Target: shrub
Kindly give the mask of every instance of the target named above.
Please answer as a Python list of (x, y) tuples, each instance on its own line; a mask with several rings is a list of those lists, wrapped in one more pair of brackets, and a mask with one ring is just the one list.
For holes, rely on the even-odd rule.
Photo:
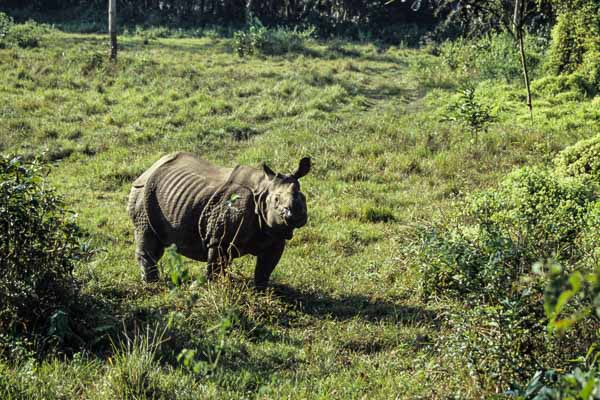
[(305, 30), (291, 29), (280, 27), (270, 29), (266, 27), (257, 19), (253, 18), (249, 26), (246, 30), (235, 32), (233, 36), (233, 47), (238, 56), (243, 57), (249, 55), (255, 54), (259, 52), (266, 55), (277, 55), (304, 50), (304, 42), (314, 34), (314, 28), (309, 28)]
[(66, 210), (62, 201), (42, 175), (43, 167), (36, 163), (27, 163), (19, 158), (10, 159), (0, 156), (0, 238), (0, 271), (0, 330), (4, 332), (28, 333), (54, 325), (57, 329), (62, 315), (56, 312), (65, 308), (72, 302), (77, 289), (72, 274), (74, 264), (85, 254), (80, 245), (81, 232), (73, 220), (73, 215)]
[[(547, 334), (544, 301), (552, 297), (547, 286), (548, 276), (533, 270), (532, 266), (536, 261), (552, 258), (562, 261), (565, 266), (562, 276), (590, 257), (588, 248), (595, 249), (597, 242), (596, 226), (597, 222), (594, 187), (580, 179), (559, 177), (550, 171), (537, 168), (522, 168), (508, 175), (497, 189), (483, 192), (467, 199), (461, 212), (422, 235), (422, 250), (418, 253), (424, 294), (448, 296), (469, 304), (469, 312), (462, 309), (449, 312), (448, 323), (451, 331), (441, 342), (451, 350), (446, 356), (466, 362), (471, 372), (486, 389), (505, 390), (511, 382), (522, 381), (536, 371), (551, 366), (564, 367), (573, 354), (579, 354), (588, 347), (598, 326), (597, 322), (591, 321), (579, 332), (553, 336)], [(571, 308), (580, 307), (582, 301), (578, 300)]]
[(546, 76), (532, 82), (532, 90), (536, 92), (550, 96), (555, 96), (562, 93), (569, 93), (570, 97), (574, 99), (582, 100), (589, 96), (593, 96), (597, 90), (593, 82), (592, 82), (585, 76), (579, 72), (566, 75), (552, 76)]
[(600, 370), (595, 359), (590, 366), (577, 367), (572, 371), (563, 375), (559, 375), (555, 370), (539, 371), (533, 376), (526, 386), (522, 387), (517, 387), (508, 393), (519, 400), (542, 400), (575, 399), (597, 399), (600, 394)]
[(586, 237), (591, 237), (594, 213), (589, 211), (596, 198), (595, 186), (582, 179), (557, 176), (550, 171), (537, 168), (523, 168), (513, 172), (503, 180), (498, 188), (471, 196), (466, 202), (460, 214), (428, 231), (423, 233), (419, 254), (424, 294), (431, 295), (444, 294), (458, 297), (473, 296), (487, 303), (496, 303), (511, 291), (516, 281), (531, 271), (531, 265), (539, 260), (553, 259), (572, 264), (577, 262), (586, 254), (584, 243)]
[(557, 177), (549, 171), (536, 168), (524, 168), (511, 173), (502, 183), (499, 190), (485, 192), (473, 198), (472, 202), (471, 213), (479, 227), (482, 238), (489, 239), (501, 238), (514, 244), (523, 257), (522, 262), (529, 265), (540, 259), (556, 258), (558, 261), (569, 260), (577, 256), (575, 241), (585, 225), (588, 204), (595, 199), (595, 188), (578, 179)]
[(551, 72), (557, 75), (569, 75), (578, 72), (594, 89), (594, 93), (600, 92), (600, 68), (597, 61), (600, 57), (600, 4), (594, 0), (572, 0), (558, 5), (559, 13), (556, 23), (552, 31), (552, 40), (547, 65)]
[[(600, 269), (600, 229), (597, 228), (600, 227), (600, 201), (598, 201), (591, 205), (590, 205), (585, 228), (578, 244), (580, 247), (583, 254), (581, 265), (584, 269), (592, 271)], [(598, 280), (600, 283), (600, 276)]]
[(0, 13), (0, 48), (4, 48), (17, 46), (21, 48), (30, 48), (39, 47), (41, 39), (49, 30), (47, 26), (39, 24), (33, 21), (29, 21), (23, 24), (14, 24), (12, 18), (3, 13)]
[(233, 47), (238, 56), (242, 57), (254, 54), (262, 45), (265, 40), (266, 34), (266, 29), (263, 25), (251, 25), (246, 31), (238, 31), (233, 34)]
[(452, 329), (451, 335), (444, 340), (446, 356), (466, 361), (467, 367), (481, 387), (497, 391), (503, 390), (512, 382), (524, 380), (540, 368), (540, 364), (544, 362), (551, 344), (551, 338), (546, 334), (543, 310), (539, 286), (522, 295), (516, 295), (494, 306), (484, 305), (476, 305), (460, 312), (451, 313), (448, 326)]
[(600, 183), (600, 134), (589, 139), (580, 141), (562, 151), (554, 160), (557, 172), (564, 176), (580, 176), (588, 178)]
[(0, 48), (2, 48), (6, 47), (7, 43), (6, 44), (6, 39), (13, 25), (13, 21), (11, 17), (10, 17), (4, 13), (0, 12)]

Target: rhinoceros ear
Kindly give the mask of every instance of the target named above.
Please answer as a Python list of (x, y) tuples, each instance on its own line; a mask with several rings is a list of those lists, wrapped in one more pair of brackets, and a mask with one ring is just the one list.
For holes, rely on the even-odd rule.
[(305, 157), (300, 160), (298, 168), (294, 173), (292, 176), (297, 179), (299, 179), (306, 175), (307, 175), (311, 168), (311, 161), (310, 157)]
[(263, 163), (262, 166), (264, 172), (268, 177), (272, 179), (272, 178), (276, 176), (276, 173), (268, 167), (266, 163)]

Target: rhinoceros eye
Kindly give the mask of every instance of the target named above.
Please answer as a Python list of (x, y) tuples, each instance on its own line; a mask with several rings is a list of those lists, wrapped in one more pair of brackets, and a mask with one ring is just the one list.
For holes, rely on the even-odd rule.
[(276, 206), (279, 205), (280, 200), (279, 195), (275, 195), (274, 200)]

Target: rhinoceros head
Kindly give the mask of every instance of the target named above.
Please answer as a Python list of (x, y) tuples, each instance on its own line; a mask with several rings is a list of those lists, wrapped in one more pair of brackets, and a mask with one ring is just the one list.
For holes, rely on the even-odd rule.
[(267, 178), (262, 214), (266, 224), (272, 231), (286, 239), (291, 239), (294, 228), (299, 228), (306, 224), (307, 220), (307, 212), (306, 199), (304, 195), (300, 190), (300, 186), (299, 179), (307, 174), (310, 170), (311, 166), (311, 162), (310, 158), (306, 157), (300, 160), (297, 170), (292, 175), (285, 175), (273, 172), (266, 164), (263, 164), (263, 170)]

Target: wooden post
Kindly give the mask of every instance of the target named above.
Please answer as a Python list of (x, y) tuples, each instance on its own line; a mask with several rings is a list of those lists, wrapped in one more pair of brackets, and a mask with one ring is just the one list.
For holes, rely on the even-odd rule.
[(110, 44), (111, 49), (110, 50), (110, 60), (116, 60), (117, 56), (117, 38), (116, 15), (116, 0), (109, 0), (108, 13)]

